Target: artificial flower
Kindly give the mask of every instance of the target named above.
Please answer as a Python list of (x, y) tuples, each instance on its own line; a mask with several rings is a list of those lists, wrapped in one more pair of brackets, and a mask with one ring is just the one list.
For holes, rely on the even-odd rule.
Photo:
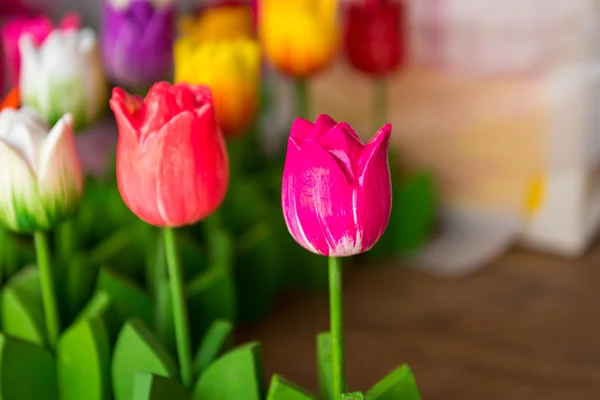
[(90, 28), (77, 31), (68, 31), (54, 30), (41, 45), (37, 46), (29, 36), (23, 36), (20, 41), (22, 69), (20, 80), (21, 103), (34, 107), (51, 126), (67, 112), (73, 115), (75, 129), (81, 128), (95, 121), (105, 108), (107, 93), (104, 71), (101, 64), (96, 36)]
[(339, 39), (338, 26), (336, 19), (337, 5), (337, 0), (263, 0), (259, 7), (260, 22), (259, 26), (261, 43), (267, 60), (276, 68), (287, 75), (300, 78), (305, 78), (325, 68), (330, 62), (337, 51)]
[(377, 76), (394, 71), (402, 61), (403, 53), (402, 30), (402, 13), (404, 9), (403, 4), (393, 0), (369, 0), (362, 3), (353, 3), (346, 6), (345, 47), (346, 54), (351, 64), (359, 70), (365, 73)]
[(175, 38), (175, 19), (176, 5), (173, 0), (104, 0), (101, 31), (102, 57), (105, 68), (110, 78), (119, 85), (125, 86), (137, 90), (147, 88), (157, 81), (167, 78), (172, 69), (173, 45)]
[(139, 218), (152, 225), (163, 227), (177, 227), (196, 223), (214, 212), (223, 200), (227, 189), (229, 177), (228, 159), (224, 140), (217, 124), (210, 89), (203, 86), (159, 82), (152, 87), (144, 99), (129, 94), (120, 88), (113, 89), (110, 105), (115, 115), (119, 131), (117, 150), (117, 178), (119, 190), (125, 203)]
[(182, 17), (179, 23), (180, 36), (189, 37), (197, 42), (221, 40), (229, 40), (241, 38), (246, 38), (250, 39), (254, 37), (254, 29), (251, 8), (247, 6), (234, 4), (232, 5), (220, 5), (208, 8), (197, 17), (189, 16)]
[(315, 123), (299, 118), (293, 123), (290, 134), (283, 176), (282, 201), (284, 217), (291, 235), (301, 246), (314, 253), (327, 256), (342, 257), (358, 254), (369, 250), (379, 239), (386, 229), (391, 211), (391, 181), (387, 153), (391, 130), (391, 124), (384, 125), (366, 145), (348, 124), (336, 122), (326, 115), (320, 115)]
[(4, 53), (4, 57), (7, 69), (6, 71), (9, 85), (14, 86), (18, 85), (21, 62), (19, 47), (19, 40), (24, 35), (29, 35), (37, 46), (42, 43), (55, 28), (63, 30), (77, 30), (80, 26), (79, 16), (76, 13), (66, 14), (57, 27), (47, 16), (27, 17), (29, 16), (20, 16), (10, 20), (0, 28), (0, 32)]
[(33, 108), (25, 106), (19, 109), (7, 108), (0, 112), (0, 224), (11, 230), (22, 233), (29, 233), (39, 230), (49, 230), (75, 211), (81, 201), (83, 182), (82, 173), (73, 135), (73, 120), (70, 114), (63, 116), (51, 129)]
[(197, 44), (190, 36), (178, 40), (175, 47), (175, 81), (193, 84), (203, 84), (210, 88), (213, 96), (217, 117), (220, 126), (226, 136), (233, 136), (244, 132), (254, 120), (257, 111), (260, 86), (260, 50), (257, 42), (250, 39), (241, 39), (222, 41), (208, 41)]
[(10, 108), (17, 109), (20, 107), (20, 97), (18, 88), (13, 88), (7, 95), (3, 100), (0, 106), (0, 111), (6, 108)]

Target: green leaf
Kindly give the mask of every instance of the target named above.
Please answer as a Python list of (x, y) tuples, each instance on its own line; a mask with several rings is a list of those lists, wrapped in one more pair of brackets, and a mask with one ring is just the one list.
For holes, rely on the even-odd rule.
[(436, 200), (437, 195), (433, 175), (425, 171), (419, 171), (401, 179), (394, 176), (392, 180), (393, 184), (392, 191), (392, 210), (389, 222), (385, 233), (372, 250), (364, 255), (368, 258), (387, 258), (399, 255), (409, 255), (419, 250), (426, 242), (433, 229), (435, 222), (437, 201)]
[(195, 357), (194, 365), (196, 376), (198, 376), (211, 364), (224, 349), (233, 342), (232, 334), (233, 332), (233, 326), (229, 321), (223, 320), (214, 320), (204, 336)]
[(97, 281), (99, 270), (99, 266), (87, 262), (86, 258), (81, 254), (76, 254), (71, 260), (68, 266), (68, 275), (66, 281), (66, 289), (68, 300), (65, 308), (67, 308), (71, 318), (75, 315), (87, 301), (89, 301), (94, 292), (94, 287)]
[(325, 332), (317, 334), (317, 360), (319, 389), (321, 397), (325, 400), (333, 400), (332, 377), (332, 366), (331, 343), (331, 337), (329, 332)]
[(261, 400), (264, 395), (264, 387), (262, 363), (259, 343), (253, 342), (230, 351), (211, 364), (198, 379), (195, 385), (192, 399), (197, 400), (223, 400), (227, 399), (244, 400)]
[(214, 269), (210, 269), (190, 283), (187, 290), (189, 313), (195, 317), (191, 319), (190, 324), (192, 339), (192, 349), (199, 345), (200, 340), (212, 322), (217, 319), (222, 319), (230, 321), (235, 321), (237, 316), (236, 309), (236, 293), (234, 284), (231, 276), (225, 271)]
[(102, 321), (109, 339), (110, 347), (112, 349), (116, 341), (119, 332), (122, 326), (125, 321), (121, 319), (111, 300), (109, 295), (103, 291), (97, 291), (80, 313), (76, 320), (76, 322), (88, 319), (98, 318)]
[(45, 322), (41, 297), (41, 290), (38, 270), (34, 267), (26, 267), (13, 276), (4, 288), (0, 299), (1, 305), (1, 314), (3, 331), (12, 337), (20, 339), (41, 346), (45, 346), (46, 337)]
[[(363, 393), (361, 392), (354, 392), (350, 393), (344, 393), (342, 396), (342, 400), (364, 400), (365, 398)], [(397, 400), (404, 400), (401, 398), (394, 398)]]
[(166, 277), (161, 278), (157, 287), (155, 317), (155, 328), (157, 336), (170, 354), (175, 355), (176, 353), (176, 343), (173, 319), (170, 285)]
[(110, 342), (103, 322), (99, 317), (80, 321), (71, 326), (58, 340), (56, 352), (58, 382), (61, 400), (99, 400), (110, 399), (111, 395), (110, 386)]
[(286, 380), (276, 373), (272, 378), (267, 396), (267, 400), (313, 400), (315, 399), (308, 391)]
[(146, 294), (134, 283), (112, 271), (104, 267), (99, 274), (97, 289), (106, 292), (109, 296), (117, 312), (122, 320), (126, 320), (132, 318), (139, 318), (148, 326), (152, 326), (152, 305), (150, 300)]
[(400, 185), (394, 195), (397, 200), (394, 202), (393, 207), (397, 212), (392, 211), (393, 217), (391, 217), (390, 222), (394, 227), (397, 232), (399, 250), (401, 254), (409, 254), (419, 249), (425, 242), (433, 229), (436, 213), (436, 190), (433, 175), (426, 171), (419, 171), (412, 175)]
[(48, 400), (58, 400), (55, 365), (52, 355), (47, 350), (32, 344), (0, 334), (0, 398), (8, 400), (37, 400), (41, 399)]
[(213, 269), (218, 269), (230, 272), (233, 266), (233, 255), (235, 252), (233, 239), (228, 231), (224, 229), (221, 224), (221, 215), (218, 211), (206, 220), (203, 225), (205, 229), (209, 259), (209, 266)]
[(403, 365), (389, 374), (367, 392), (366, 400), (395, 400), (399, 399), (406, 400), (419, 400), (421, 399), (416, 381), (410, 369), (407, 365)]
[(118, 337), (114, 352), (112, 364), (112, 373), (113, 393), (115, 400), (131, 400), (137, 372), (147, 372), (170, 378), (178, 377), (178, 373), (176, 364), (159, 342), (144, 325), (142, 321), (137, 319), (131, 319), (124, 325)]
[(157, 375), (145, 372), (137, 372), (135, 379), (132, 400), (190, 400), (190, 393), (185, 390), (177, 380), (167, 378)]

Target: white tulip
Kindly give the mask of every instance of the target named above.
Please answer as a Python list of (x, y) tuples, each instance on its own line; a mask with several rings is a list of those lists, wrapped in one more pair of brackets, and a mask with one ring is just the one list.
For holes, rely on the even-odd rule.
[(106, 107), (108, 95), (105, 76), (100, 57), (97, 39), (91, 28), (78, 31), (67, 31), (55, 29), (41, 45), (37, 46), (32, 37), (23, 34), (19, 42), (21, 58), (20, 89), (22, 103), (35, 108), (51, 126), (66, 113), (73, 114), (76, 130), (94, 121)]
[(38, 230), (48, 230), (77, 210), (82, 195), (83, 177), (73, 135), (73, 117), (69, 114), (64, 115), (51, 129), (33, 108), (25, 106), (18, 110), (8, 108), (0, 111), (0, 224), (14, 231), (28, 233)]

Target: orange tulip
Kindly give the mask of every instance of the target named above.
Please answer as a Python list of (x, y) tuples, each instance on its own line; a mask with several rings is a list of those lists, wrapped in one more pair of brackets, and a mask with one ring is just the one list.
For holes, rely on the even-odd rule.
[(217, 118), (225, 136), (230, 137), (245, 133), (257, 114), (260, 83), (260, 55), (259, 46), (255, 40), (244, 39), (217, 41), (210, 41), (195, 43), (189, 36), (177, 40), (174, 51), (175, 65), (175, 81), (208, 86), (212, 91)]
[(180, 18), (179, 25), (180, 36), (192, 38), (196, 42), (220, 40), (231, 40), (241, 38), (254, 38), (254, 32), (252, 12), (250, 7), (246, 6), (218, 6), (206, 10), (197, 18), (188, 16)]
[(0, 110), (7, 108), (12, 108), (16, 109), (20, 107), (20, 94), (18, 88), (13, 88), (7, 95), (0, 106)]
[(338, 4), (337, 0), (263, 0), (259, 10), (260, 20), (260, 37), (265, 56), (275, 68), (291, 76), (301, 78), (307, 77), (323, 69), (329, 64), (338, 48), (339, 40), (339, 31), (336, 14)]

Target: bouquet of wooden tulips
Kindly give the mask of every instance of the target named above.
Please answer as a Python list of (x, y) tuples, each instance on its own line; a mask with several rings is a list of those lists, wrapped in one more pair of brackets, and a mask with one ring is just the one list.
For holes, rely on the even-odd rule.
[[(101, 35), (82, 27), (76, 14), (67, 15), (57, 26), (47, 17), (15, 17), (1, 27), (7, 81), (4, 86), (13, 88), (1, 103), (0, 122), (0, 400), (104, 400), (207, 400), (378, 399), (414, 400), (421, 398), (409, 367), (398, 367), (365, 394), (349, 389), (345, 380), (342, 298), (342, 260), (371, 250), (385, 233), (392, 210), (394, 188), (387, 156), (392, 126), (385, 123), (366, 144), (349, 125), (320, 114), (313, 124), (306, 96), (307, 79), (327, 66), (339, 44), (336, 0), (263, 0), (251, 6), (230, 4), (207, 9), (198, 16), (186, 16), (178, 21), (172, 0), (103, 0)], [(320, 391), (318, 398), (277, 375), (265, 383), (258, 342), (233, 346), (234, 323), (263, 316), (280, 289), (292, 285), (314, 290), (329, 287), (331, 326), (317, 338)], [(257, 115), (265, 112), (261, 96), (261, 77), (269, 65), (297, 80), (300, 116), (291, 125), (285, 158), (265, 156), (257, 142)], [(391, 42), (385, 57), (377, 57), (367, 39), (353, 31), (360, 49), (351, 50), (350, 60), (367, 73), (382, 74), (398, 66), (400, 53)], [(373, 15), (391, 4), (384, 0), (357, 5)], [(350, 24), (369, 30), (363, 14)], [(397, 247), (390, 239), (384, 255), (395, 255)], [(90, 160), (99, 157), (107, 163), (98, 170)], [(367, 61), (370, 55), (381, 62), (377, 68)]]

